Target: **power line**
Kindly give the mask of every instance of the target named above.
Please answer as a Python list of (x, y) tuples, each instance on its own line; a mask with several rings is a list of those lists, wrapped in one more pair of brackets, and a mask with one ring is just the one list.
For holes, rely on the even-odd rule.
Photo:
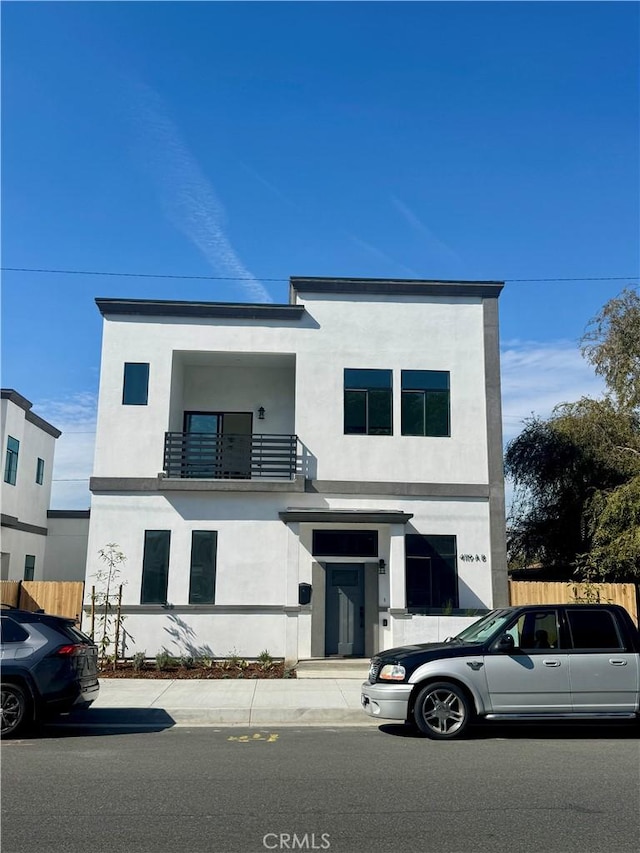
[[(28, 268), (0, 267), (0, 270), (9, 272), (51, 274), (143, 278), (216, 281), (239, 281), (288, 282), (289, 278), (268, 278), (257, 276), (211, 276), (122, 272), (104, 271), (71, 270), (40, 268)], [(569, 277), (528, 278), (512, 278), (498, 279), (510, 283), (517, 283), (595, 281), (640, 281), (640, 276), (636, 275), (629, 276)]]

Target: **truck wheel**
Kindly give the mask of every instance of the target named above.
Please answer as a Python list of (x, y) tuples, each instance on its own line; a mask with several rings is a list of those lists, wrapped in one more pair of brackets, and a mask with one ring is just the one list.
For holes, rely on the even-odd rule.
[(416, 724), (422, 733), (433, 739), (452, 739), (461, 736), (467, 727), (472, 715), (472, 707), (467, 697), (461, 688), (451, 682), (432, 682), (424, 687), (417, 697), (414, 708), (414, 716)]
[(18, 684), (8, 683), (2, 683), (0, 690), (0, 733), (3, 738), (15, 735), (26, 726), (29, 719), (29, 703), (25, 691)]

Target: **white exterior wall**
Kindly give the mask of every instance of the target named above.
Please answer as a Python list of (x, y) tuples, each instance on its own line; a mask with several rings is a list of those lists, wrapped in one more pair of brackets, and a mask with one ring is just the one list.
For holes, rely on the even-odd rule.
[[(305, 300), (314, 324), (212, 320), (193, 321), (140, 318), (132, 335), (132, 320), (105, 319), (94, 476), (150, 477), (162, 471), (164, 430), (182, 431), (181, 412), (205, 403), (212, 411), (223, 410), (227, 400), (233, 405), (232, 411), (254, 411), (261, 405), (268, 411), (265, 421), (254, 420), (254, 432), (296, 433), (316, 463), (311, 475), (321, 480), (485, 484), (488, 480), (482, 300), (470, 297), (451, 303), (440, 297), (404, 298), (372, 301), (356, 296), (342, 301)], [(448, 438), (400, 436), (400, 370), (450, 370), (452, 435)], [(393, 369), (394, 436), (343, 435), (343, 368)], [(148, 406), (122, 406), (124, 362), (148, 362), (150, 366)], [(244, 369), (215, 366), (216, 357), (231, 353), (249, 353), (268, 361), (269, 356), (295, 353), (295, 400), (290, 391), (291, 367), (265, 368), (263, 383), (258, 359)], [(209, 354), (211, 366), (192, 367), (185, 363), (190, 352), (194, 356)]]
[(84, 581), (86, 571), (89, 525), (89, 518), (61, 517), (49, 517), (48, 522), (48, 530), (44, 568), (42, 579), (50, 581)]
[[(378, 575), (377, 649), (447, 637), (475, 620), (477, 616), (418, 616), (405, 613), (405, 533), (456, 536), (459, 611), (492, 607), (492, 567), (487, 420), (487, 377), (485, 373), (486, 308), (480, 297), (342, 295), (313, 296), (306, 294), (295, 303), (305, 306), (308, 316), (291, 320), (107, 315), (105, 319), (94, 478), (145, 478), (152, 491), (97, 491), (93, 494), (87, 564), (85, 605), (99, 564), (98, 550), (115, 541), (128, 558), (123, 570), (128, 655), (141, 650), (150, 656), (165, 647), (174, 654), (257, 655), (264, 649), (292, 660), (311, 657), (314, 643), (313, 600), (310, 608), (298, 608), (298, 584), (318, 582), (317, 564), (332, 560), (311, 555), (311, 537), (313, 528), (375, 529), (387, 573)], [(253, 432), (299, 436), (305, 476), (325, 485), (317, 492), (238, 491), (208, 488), (156, 491), (153, 480), (163, 468), (164, 431), (182, 432), (185, 411), (253, 412)], [(401, 436), (401, 370), (442, 370), (450, 373), (451, 437)], [(393, 436), (345, 435), (343, 424), (344, 368), (392, 370), (393, 387)], [(217, 530), (216, 606), (193, 607), (188, 605), (191, 535), (194, 530)], [(171, 530), (167, 608), (140, 605), (145, 530)], [(334, 510), (398, 511), (413, 514), (408, 524), (283, 522), (278, 515), (288, 508)], [(122, 406), (124, 362), (145, 362), (150, 364), (148, 405)], [(358, 494), (358, 483), (393, 484), (393, 494)], [(484, 497), (435, 497), (443, 485), (460, 494), (488, 494)], [(421, 484), (416, 498), (407, 496), (411, 484)], [(260, 405), (267, 411), (264, 421), (256, 416)]]
[[(2, 398), (2, 490), (1, 495), (2, 513), (18, 518), (22, 522), (46, 528), (51, 493), (55, 438), (25, 419), (25, 410), (9, 400)], [(4, 475), (8, 435), (17, 439), (20, 443), (16, 485), (11, 485), (4, 482)], [(36, 482), (36, 467), (38, 458), (42, 458), (45, 463), (44, 477), (42, 486)]]
[(1, 549), (3, 554), (8, 554), (8, 570), (6, 580), (24, 580), (25, 558), (28, 554), (35, 557), (34, 581), (44, 580), (44, 564), (47, 540), (46, 536), (23, 531), (2, 526), (2, 542)]
[[(44, 558), (46, 547), (47, 512), (50, 502), (55, 444), (55, 437), (25, 417), (27, 410), (10, 399), (4, 398), (0, 400), (1, 449), (1, 508), (3, 516), (9, 516), (20, 524), (39, 528), (44, 532), (38, 533), (3, 524), (1, 531), (2, 540), (1, 547), (3, 558), (3, 579), (20, 580), (24, 579), (25, 557), (30, 555), (35, 557), (34, 580), (44, 580)], [(4, 481), (8, 435), (19, 441), (18, 467), (15, 486)], [(42, 458), (45, 464), (42, 485), (36, 482), (37, 458)]]
[[(89, 604), (91, 587), (101, 564), (97, 552), (109, 542), (115, 542), (128, 558), (122, 569), (123, 605), (137, 606), (141, 598), (144, 530), (171, 530), (167, 601), (173, 608), (153, 613), (126, 613), (126, 627), (128, 633), (127, 654), (143, 650), (151, 657), (164, 647), (175, 654), (186, 654), (188, 643), (205, 654), (225, 656), (234, 649), (246, 656), (256, 656), (266, 647), (272, 654), (293, 659), (311, 657), (311, 625), (308, 612), (294, 618), (285, 612), (258, 612), (257, 608), (298, 605), (298, 583), (312, 583), (312, 564), (319, 559), (310, 553), (311, 531), (318, 528), (353, 529), (352, 525), (336, 523), (304, 523), (294, 532), (277, 515), (294, 500), (299, 507), (314, 507), (314, 495), (218, 495), (206, 497), (184, 493), (168, 499), (161, 495), (94, 495), (88, 555), (85, 604)], [(459, 606), (465, 609), (490, 608), (491, 596), (487, 502), (479, 500), (431, 501), (374, 498), (360, 499), (327, 499), (328, 509), (397, 509), (415, 514), (405, 531), (434, 535), (456, 535), (459, 553), (470, 551), (487, 556), (487, 562), (462, 563), (459, 567)], [(191, 535), (194, 530), (217, 530), (217, 548), (215, 606), (220, 609), (205, 613), (188, 612)], [(455, 632), (446, 617), (408, 616), (390, 619), (386, 612), (379, 613), (380, 648), (387, 648), (409, 641), (430, 641), (436, 632), (441, 640)], [(393, 536), (389, 525), (365, 524), (366, 530), (378, 530), (379, 554), (387, 563), (386, 574), (378, 575), (379, 607), (393, 606), (390, 590), (395, 579), (404, 579), (404, 549), (395, 559), (391, 546)], [(362, 558), (339, 558), (334, 561), (362, 563)], [(384, 617), (390, 622), (386, 629), (381, 625)], [(462, 619), (462, 627), (475, 619)], [(257, 609), (242, 612), (241, 606)], [(226, 607), (241, 608), (225, 613)], [(291, 621), (298, 621), (292, 634)]]

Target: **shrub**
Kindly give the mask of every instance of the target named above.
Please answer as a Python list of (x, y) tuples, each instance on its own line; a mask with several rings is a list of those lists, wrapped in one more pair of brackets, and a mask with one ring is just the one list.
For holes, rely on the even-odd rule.
[(141, 671), (144, 667), (146, 656), (146, 652), (138, 652), (134, 654), (132, 662), (133, 668), (135, 672)]

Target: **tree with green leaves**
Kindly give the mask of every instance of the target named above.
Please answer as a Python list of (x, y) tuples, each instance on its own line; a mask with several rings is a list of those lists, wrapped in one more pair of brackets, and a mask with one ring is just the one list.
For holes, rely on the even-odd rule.
[(607, 384), (605, 398), (596, 400), (587, 398), (557, 406), (547, 420), (534, 417), (525, 422), (524, 431), (507, 446), (504, 469), (514, 484), (514, 499), (509, 519), (508, 544), (510, 564), (513, 568), (535, 564), (591, 578), (607, 579), (640, 578), (640, 299), (634, 291), (624, 290), (620, 296), (609, 301), (589, 325), (582, 341), (582, 351)]

